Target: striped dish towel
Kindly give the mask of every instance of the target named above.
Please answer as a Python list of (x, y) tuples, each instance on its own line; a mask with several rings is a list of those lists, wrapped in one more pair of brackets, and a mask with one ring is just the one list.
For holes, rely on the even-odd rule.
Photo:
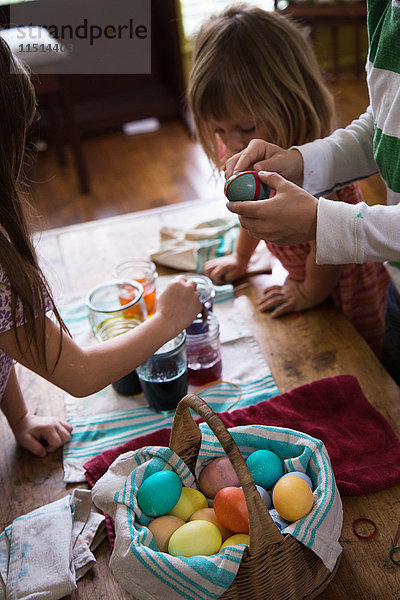
[[(71, 440), (64, 446), (63, 455), (64, 477), (65, 482), (72, 483), (86, 481), (84, 465), (89, 459), (105, 450), (121, 445), (127, 441), (172, 425), (173, 413), (158, 413), (148, 407), (147, 401), (143, 394), (133, 397), (123, 397), (109, 386), (89, 397), (77, 399), (65, 393), (65, 403), (67, 419), (73, 426)], [(259, 346), (245, 322), (234, 306), (232, 285), (217, 287), (214, 311), (220, 323), (220, 332), (223, 368), (222, 381), (200, 389), (189, 387), (189, 392), (199, 392), (215, 412), (228, 411), (252, 405), (278, 395), (279, 391), (272, 377), (270, 369), (263, 356)], [(63, 316), (77, 342), (84, 346), (95, 343), (90, 329), (86, 310), (82, 301), (71, 304), (63, 312)]]
[[(329, 457), (323, 442), (306, 434), (290, 429), (258, 425), (248, 425), (229, 428), (228, 430), (239, 448), (245, 460), (254, 451), (260, 449), (270, 450), (282, 458), (284, 473), (299, 471), (307, 474), (313, 482), (314, 505), (312, 511), (305, 517), (282, 528), (282, 534), (290, 534), (317, 554), (328, 570), (332, 571), (342, 550), (338, 540), (341, 534), (343, 515), (341, 498), (336, 485)], [(197, 480), (204, 463), (214, 458), (225, 456), (225, 452), (207, 424), (201, 423), (202, 440), (196, 467), (196, 476)]]
[(57, 600), (70, 594), (76, 589), (78, 582), (96, 562), (93, 552), (106, 535), (104, 515), (93, 505), (90, 491), (75, 489), (72, 494), (16, 518), (0, 535), (0, 600)]
[(158, 551), (153, 536), (144, 523), (148, 522), (149, 517), (144, 518), (137, 501), (137, 491), (144, 479), (154, 457), (160, 457), (166, 462), (165, 469), (175, 471), (180, 477), (184, 486), (196, 488), (193, 476), (183, 461), (170, 448), (155, 446), (149, 446), (122, 455), (116, 459), (107, 472), (96, 484), (92, 491), (92, 498), (97, 507), (114, 518), (116, 533), (116, 539), (110, 562), (110, 568), (121, 586), (134, 596), (143, 600), (205, 600), (218, 599), (232, 583), (238, 570), (245, 545), (231, 546), (212, 556), (176, 557)]

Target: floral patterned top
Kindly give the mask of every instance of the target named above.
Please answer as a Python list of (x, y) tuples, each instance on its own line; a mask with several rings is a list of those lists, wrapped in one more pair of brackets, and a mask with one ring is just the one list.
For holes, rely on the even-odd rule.
[[(0, 334), (6, 332), (13, 328), (11, 312), (11, 294), (10, 283), (4, 269), (0, 266)], [(0, 402), (4, 393), (11, 370), (15, 360), (0, 349)], [(18, 327), (24, 323), (24, 319), (22, 309), (22, 305), (19, 301), (17, 308), (16, 317)], [(51, 310), (51, 305), (50, 299), (46, 293), (45, 296), (46, 310)]]

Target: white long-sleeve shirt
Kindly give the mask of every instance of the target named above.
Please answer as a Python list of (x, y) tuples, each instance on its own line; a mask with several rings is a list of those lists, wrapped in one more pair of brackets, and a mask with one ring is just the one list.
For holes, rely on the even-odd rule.
[(317, 230), (317, 263), (333, 264), (393, 261), (399, 264), (386, 264), (397, 288), (400, 292), (400, 32), (396, 23), (400, 23), (400, 4), (396, 1), (386, 0), (386, 8), (381, 0), (370, 0), (368, 8), (370, 49), (367, 64), (367, 80), (369, 88), (371, 103), (366, 112), (344, 129), (338, 129), (329, 137), (297, 147), (304, 159), (304, 174), (303, 187), (318, 198), (351, 182), (365, 178), (380, 171), (387, 188), (386, 198), (377, 199), (382, 203), (386, 202), (388, 206), (375, 205), (370, 207), (364, 203), (351, 205), (320, 198), (318, 207)]

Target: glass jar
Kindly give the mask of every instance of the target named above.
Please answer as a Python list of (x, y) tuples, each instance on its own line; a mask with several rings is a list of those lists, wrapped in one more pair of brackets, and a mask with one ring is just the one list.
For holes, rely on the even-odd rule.
[(156, 264), (149, 259), (140, 257), (132, 257), (116, 265), (113, 269), (113, 277), (117, 278), (122, 278), (137, 281), (143, 286), (144, 293), (143, 294), (144, 301), (146, 305), (148, 316), (151, 316), (156, 311), (156, 279), (158, 275), (156, 271)]
[(141, 365), (137, 368), (140, 384), (150, 407), (159, 412), (174, 410), (182, 397), (186, 395), (188, 386), (187, 377), (186, 333), (185, 329), (177, 336), (165, 344)]
[(188, 366), (188, 383), (193, 386), (200, 387), (206, 384), (220, 379), (222, 372), (222, 365), (221, 348), (219, 332), (219, 323), (217, 318), (212, 312), (207, 315), (207, 320), (196, 319), (191, 326), (194, 333), (188, 334), (186, 344), (187, 348)]
[[(102, 342), (117, 336), (134, 328), (147, 319), (147, 311), (143, 299), (143, 288), (140, 283), (127, 280), (112, 280), (99, 285), (93, 288), (88, 292), (86, 300), (92, 332), (97, 341)], [(111, 386), (119, 393), (126, 396), (136, 395), (142, 392), (137, 374), (135, 370), (114, 382)]]
[[(209, 313), (213, 308), (213, 303), (215, 295), (215, 291), (211, 279), (204, 275), (193, 273), (185, 273), (184, 275), (186, 279), (195, 281), (196, 284), (196, 288), (200, 295), (200, 300), (205, 307)], [(187, 329), (187, 334), (191, 335), (197, 332), (198, 326), (198, 321), (200, 318), (199, 314), (198, 317)]]

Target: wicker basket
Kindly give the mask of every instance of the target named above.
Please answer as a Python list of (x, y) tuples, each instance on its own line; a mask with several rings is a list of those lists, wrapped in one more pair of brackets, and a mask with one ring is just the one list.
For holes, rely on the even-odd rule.
[(196, 462), (201, 442), (201, 433), (190, 412), (191, 408), (202, 417), (214, 433), (232, 463), (244, 492), (249, 514), (250, 544), (245, 550), (237, 575), (229, 588), (220, 598), (224, 600), (297, 600), (316, 598), (328, 584), (337, 572), (339, 560), (331, 573), (317, 555), (290, 535), (282, 535), (272, 519), (257, 490), (245, 461), (232, 437), (216, 413), (198, 396), (189, 394), (180, 401), (176, 410), (170, 440), (170, 448), (178, 454), (194, 474)]

